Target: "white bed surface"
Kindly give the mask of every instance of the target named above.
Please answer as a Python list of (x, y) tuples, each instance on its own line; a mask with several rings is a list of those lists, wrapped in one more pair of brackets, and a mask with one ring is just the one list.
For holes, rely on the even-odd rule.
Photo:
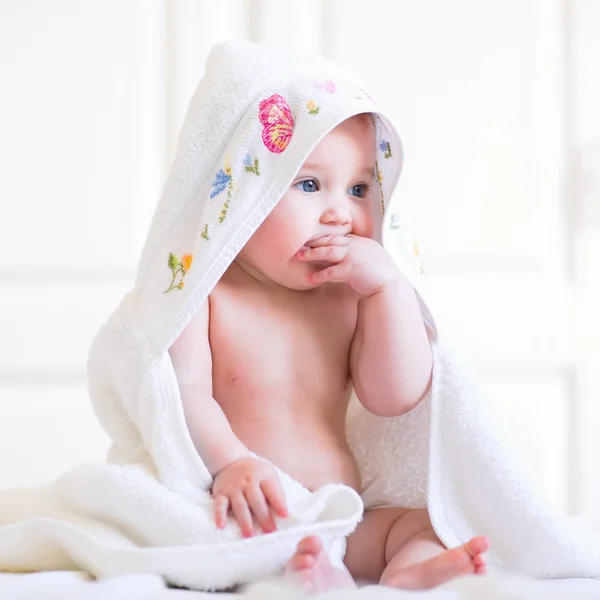
[(19, 600), (24, 599), (55, 600), (135, 600), (139, 599), (150, 600), (195, 600), (199, 599), (226, 600), (233, 598), (239, 600), (239, 596), (231, 594), (213, 594), (202, 592), (168, 588), (160, 576), (148, 574), (134, 574), (108, 578), (96, 581), (84, 573), (73, 571), (53, 571), (30, 574), (16, 574), (0, 573), (0, 600)]
[[(153, 575), (137, 574), (92, 581), (85, 574), (78, 572), (48, 572), (25, 575), (0, 573), (0, 599), (5, 600), (143, 600), (233, 600), (241, 600), (240, 595), (225, 593), (214, 594), (202, 592), (168, 588), (160, 577)], [(365, 600), (373, 598), (377, 600), (550, 600), (558, 599), (573, 600), (600, 600), (600, 580), (578, 579), (543, 581), (531, 581), (513, 578), (489, 577), (464, 578), (428, 592), (408, 592), (372, 586), (353, 591), (341, 590), (322, 595), (329, 600)], [(271, 600), (303, 597), (301, 593), (278, 584), (262, 584), (252, 588), (242, 595), (251, 600)]]

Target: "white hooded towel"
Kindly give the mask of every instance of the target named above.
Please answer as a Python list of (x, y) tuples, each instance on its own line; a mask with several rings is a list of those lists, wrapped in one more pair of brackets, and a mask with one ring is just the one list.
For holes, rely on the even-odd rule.
[(402, 168), (402, 148), (398, 134), (383, 110), (353, 78), (330, 63), (248, 43), (231, 42), (215, 46), (208, 59), (205, 74), (189, 106), (170, 174), (156, 210), (141, 257), (135, 284), (94, 339), (88, 362), (89, 392), (97, 417), (113, 442), (106, 463), (77, 466), (48, 487), (0, 492), (0, 570), (25, 571), (80, 568), (98, 576), (138, 571), (161, 574), (171, 584), (199, 589), (220, 589), (278, 574), (303, 536), (317, 533), (333, 553), (361, 519), (364, 504), (379, 502), (406, 507), (428, 507), (437, 536), (450, 548), (465, 542), (477, 533), (491, 537), (490, 564), (494, 567), (537, 577), (600, 576), (600, 540), (597, 529), (576, 527), (574, 521), (560, 518), (528, 484), (498, 440), (481, 395), (471, 387), (469, 378), (440, 341), (440, 333), (420, 293), (419, 302), (430, 336), (434, 361), (433, 384), (429, 395), (409, 414), (392, 419), (371, 415), (354, 399), (348, 414), (348, 437), (363, 478), (363, 498), (347, 486), (331, 485), (312, 493), (281, 472), (290, 512), (274, 533), (243, 540), (234, 522), (223, 530), (215, 528), (210, 487), (212, 480), (187, 431), (178, 386), (168, 350), (250, 236), (274, 207), (315, 145), (338, 124), (359, 112), (376, 115), (378, 203), (373, 208), (382, 226), (380, 239), (419, 291), (420, 267), (399, 215), (391, 211), (390, 200)]

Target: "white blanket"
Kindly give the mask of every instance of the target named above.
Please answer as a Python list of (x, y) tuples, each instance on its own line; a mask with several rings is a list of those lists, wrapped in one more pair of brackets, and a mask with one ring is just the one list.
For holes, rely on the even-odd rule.
[[(58, 572), (38, 573), (31, 575), (0, 574), (0, 597), (12, 600), (299, 600), (315, 597), (307, 595), (297, 588), (293, 589), (278, 581), (255, 584), (239, 593), (215, 593), (168, 588), (159, 576), (147, 574), (134, 574), (93, 581), (82, 572)], [(395, 590), (379, 586), (369, 586), (354, 590), (337, 590), (319, 596), (328, 600), (562, 600), (597, 600), (600, 596), (600, 581), (589, 579), (575, 579), (538, 581), (513, 576), (509, 577), (462, 577), (428, 592)]]
[[(401, 169), (402, 149), (398, 134), (384, 112), (360, 85), (333, 65), (246, 43), (229, 43), (214, 47), (182, 129), (173, 166), (154, 216), (140, 262), (135, 284), (94, 340), (88, 361), (89, 391), (99, 421), (113, 441), (106, 464), (81, 465), (45, 488), (0, 493), (0, 570), (26, 571), (79, 568), (97, 576), (134, 572), (156, 573), (174, 584), (199, 589), (221, 589), (237, 583), (257, 581), (280, 572), (301, 537), (317, 533), (332, 552), (339, 552), (339, 541), (353, 530), (362, 516), (363, 502), (355, 490), (334, 484), (312, 493), (281, 473), (291, 517), (278, 521), (277, 532), (243, 540), (234, 522), (222, 531), (215, 528), (210, 492), (211, 478), (186, 429), (178, 386), (168, 349), (245, 243), (275, 205), (312, 149), (338, 123), (359, 112), (375, 113), (381, 202), (375, 208), (381, 218), (381, 240), (420, 289), (417, 263), (402, 220), (389, 207)], [(365, 504), (375, 500), (408, 507), (428, 506), (436, 533), (449, 548), (481, 533), (491, 537), (491, 566), (537, 577), (600, 576), (600, 542), (596, 532), (558, 517), (527, 483), (510, 458), (510, 440), (497, 440), (483, 397), (471, 389), (470, 378), (444, 346), (441, 334), (420, 294), (421, 310), (430, 334), (434, 359), (433, 385), (429, 396), (411, 413), (394, 419), (372, 416), (354, 400), (348, 415), (348, 436), (363, 477)], [(399, 249), (408, 248), (403, 260)]]

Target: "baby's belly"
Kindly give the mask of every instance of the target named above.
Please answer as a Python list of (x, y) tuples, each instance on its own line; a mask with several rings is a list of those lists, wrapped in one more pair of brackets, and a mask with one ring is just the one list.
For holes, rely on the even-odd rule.
[(241, 413), (239, 418), (229, 419), (234, 432), (251, 451), (273, 463), (291, 477), (309, 489), (314, 490), (332, 483), (343, 483), (357, 490), (360, 490), (360, 477), (356, 462), (347, 444), (343, 426), (335, 426), (317, 418), (308, 419), (304, 414), (302, 419), (278, 418), (272, 411), (269, 416), (249, 415), (245, 418)]
[(312, 300), (312, 296), (295, 296), (277, 300), (272, 293), (263, 295), (253, 288), (240, 295), (232, 286), (223, 285), (211, 297), (210, 343), (212, 358), (212, 394), (223, 410), (235, 434), (251, 451), (268, 460), (309, 489), (316, 489), (330, 483), (343, 483), (358, 489), (360, 484), (357, 466), (346, 442), (345, 424), (350, 392), (349, 353), (355, 329), (357, 300), (323, 296)]

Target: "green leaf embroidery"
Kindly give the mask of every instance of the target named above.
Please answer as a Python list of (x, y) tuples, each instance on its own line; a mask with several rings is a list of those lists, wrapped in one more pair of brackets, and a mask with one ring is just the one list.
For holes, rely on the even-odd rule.
[(258, 158), (255, 157), (253, 163), (249, 154), (247, 154), (244, 160), (245, 171), (253, 173), (260, 177), (259, 167), (259, 163)]
[(220, 212), (218, 220), (220, 225), (221, 224), (222, 224), (226, 218), (228, 210), (230, 206), (231, 196), (231, 187), (229, 187), (227, 191), (227, 197)]
[(169, 253), (168, 264), (168, 265), (171, 270), (175, 270), (179, 265), (179, 261), (177, 257), (173, 253)]

